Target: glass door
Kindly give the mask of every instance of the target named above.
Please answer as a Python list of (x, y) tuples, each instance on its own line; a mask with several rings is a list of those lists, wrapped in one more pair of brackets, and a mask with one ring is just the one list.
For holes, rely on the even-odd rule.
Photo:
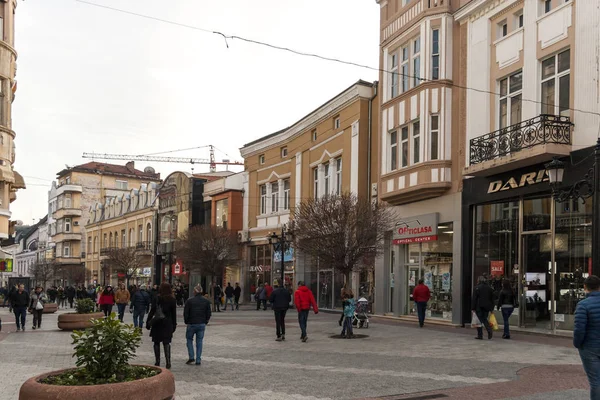
[(522, 261), (523, 265), (521, 305), (521, 310), (524, 310), (522, 324), (527, 327), (543, 327), (548, 328), (551, 320), (550, 306), (552, 298), (551, 298), (552, 233), (534, 233), (532, 234), (524, 234), (522, 237)]
[(326, 309), (333, 307), (333, 271), (329, 270), (324, 271), (319, 271), (319, 284), (318, 306)]

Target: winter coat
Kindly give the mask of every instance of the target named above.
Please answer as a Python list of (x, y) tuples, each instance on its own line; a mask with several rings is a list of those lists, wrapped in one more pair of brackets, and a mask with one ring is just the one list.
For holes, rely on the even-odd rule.
[(196, 294), (193, 298), (187, 300), (185, 304), (184, 311), (184, 322), (186, 325), (191, 324), (205, 324), (209, 322), (211, 315), (211, 305), (210, 301), (205, 298), (200, 294)]
[(278, 311), (283, 310), (287, 310), (291, 301), (291, 297), (289, 292), (286, 288), (278, 287), (272, 293), (269, 300), (272, 305), (273, 310)]
[(266, 299), (269, 299), (273, 291), (273, 287), (271, 285), (267, 284), (265, 284), (264, 289), (266, 292)]
[[(259, 301), (260, 300), (267, 300), (267, 292), (265, 287), (257, 289), (257, 293)], [(256, 298), (256, 295), (255, 296)]]
[(234, 297), (237, 299), (239, 299), (241, 295), (241, 287), (237, 286), (234, 290)]
[(215, 299), (220, 299), (222, 291), (221, 287), (219, 286), (215, 286), (213, 290), (213, 295)]
[(99, 300), (98, 304), (103, 305), (114, 305), (115, 303), (115, 297), (114, 293), (110, 293), (106, 294), (102, 293), (99, 298)]
[(147, 319), (149, 324), (152, 319), (158, 306), (162, 308), (165, 318), (152, 324), (151, 326), (150, 335), (154, 343), (161, 342), (170, 343), (177, 324), (176, 316), (177, 306), (175, 298), (171, 297), (164, 298), (158, 295), (155, 300), (153, 300), (151, 309)]
[(353, 317), (356, 307), (354, 299), (345, 299), (344, 304), (343, 313), (345, 317)]
[(493, 289), (489, 285), (485, 283), (481, 283), (476, 286), (473, 293), (472, 304), (472, 311), (493, 311), (494, 307), (494, 296)]
[(149, 308), (152, 302), (152, 298), (148, 292), (144, 290), (137, 290), (134, 294), (131, 300), (131, 307), (135, 308), (136, 313), (145, 313)]
[(575, 313), (573, 340), (574, 346), (579, 349), (595, 349), (597, 352), (600, 348), (600, 291), (589, 292), (586, 299), (580, 301), (577, 305)]
[(318, 312), (318, 307), (312, 292), (307, 286), (300, 286), (296, 291), (294, 295), (294, 303), (298, 311), (303, 311), (310, 310), (311, 305), (316, 315)]
[(128, 304), (130, 300), (130, 293), (127, 289), (123, 289), (119, 288), (115, 293), (115, 300), (117, 304)]
[(517, 304), (516, 300), (516, 296), (512, 290), (504, 290), (504, 289), (500, 292), (497, 305), (499, 310), (503, 305), (509, 305), (513, 307)]
[(39, 294), (34, 292), (30, 297), (30, 300), (29, 309), (34, 310), (36, 310), (36, 307), (39, 301), (43, 305), (48, 302), (48, 298), (44, 292), (40, 292)]
[(413, 291), (413, 300), (416, 302), (428, 302), (431, 296), (431, 294), (429, 288), (424, 284), (418, 284)]
[(10, 298), (11, 302), (12, 303), (10, 303), (13, 308), (24, 307), (28, 307), (30, 302), (29, 292), (25, 291), (21, 292), (20, 294), (18, 290), (13, 292)]
[(227, 298), (232, 298), (234, 293), (234, 291), (233, 287), (229, 286), (227, 286), (225, 290), (225, 294)]
[(76, 295), (76, 292), (75, 288), (71, 286), (66, 289), (66, 294), (69, 299), (74, 299)]

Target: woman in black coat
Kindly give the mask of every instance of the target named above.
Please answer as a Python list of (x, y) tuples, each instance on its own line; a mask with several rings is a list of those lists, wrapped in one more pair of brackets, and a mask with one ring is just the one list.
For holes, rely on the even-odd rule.
[[(160, 365), (160, 343), (163, 344), (167, 369), (171, 368), (171, 341), (177, 325), (176, 316), (176, 301), (172, 293), (172, 286), (168, 283), (162, 283), (160, 286), (158, 296), (153, 298), (150, 312), (148, 316), (146, 328), (150, 330), (150, 335), (154, 344), (155, 362), (156, 367)], [(164, 313), (165, 318), (159, 321), (151, 322), (159, 305)]]

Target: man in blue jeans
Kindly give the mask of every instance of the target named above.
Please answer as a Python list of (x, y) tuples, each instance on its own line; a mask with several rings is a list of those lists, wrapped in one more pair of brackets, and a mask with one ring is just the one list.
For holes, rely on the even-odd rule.
[(136, 290), (131, 300), (131, 307), (133, 314), (134, 326), (137, 328), (142, 329), (144, 325), (144, 317), (147, 311), (149, 310), (152, 299), (150, 295), (147, 291), (145, 285), (143, 285), (137, 290)]
[(30, 300), (29, 293), (24, 290), (24, 285), (20, 284), (17, 291), (13, 292), (11, 298), (11, 305), (15, 315), (15, 320), (17, 327), (17, 332), (21, 330), (25, 332), (25, 325), (27, 309), (29, 305)]
[(573, 338), (573, 344), (579, 351), (583, 366), (588, 378), (590, 386), (590, 400), (600, 400), (600, 278), (591, 274), (584, 282), (584, 289), (586, 293), (586, 298), (578, 303), (576, 308)]
[[(201, 365), (201, 360), (203, 341), (205, 330), (211, 316), (211, 302), (202, 295), (203, 289), (199, 285), (194, 288), (194, 297), (186, 301), (184, 309), (184, 322), (187, 326), (186, 330), (186, 334), (188, 354), (188, 360), (186, 364), (192, 364)], [(193, 344), (194, 336), (196, 336), (196, 353), (194, 356), (194, 348)]]

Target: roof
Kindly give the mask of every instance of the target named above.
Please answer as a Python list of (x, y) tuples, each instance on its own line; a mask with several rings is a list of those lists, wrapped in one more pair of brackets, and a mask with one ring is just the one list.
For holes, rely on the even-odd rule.
[(203, 173), (197, 174), (193, 174), (193, 177), (203, 179), (209, 181), (213, 181), (218, 180), (231, 175), (235, 174), (235, 172), (231, 171), (216, 171), (218, 172)]
[(243, 145), (242, 149), (267, 139), (275, 136), (289, 129), (302, 121), (306, 118), (331, 102), (339, 96), (345, 92), (349, 90), (355, 86), (359, 85), (372, 87), (375, 83), (365, 81), (360, 79), (348, 87), (318, 107), (301, 118), (293, 124), (285, 128), (278, 131), (259, 138)]
[(47, 222), (47, 215), (46, 215), (35, 224), (28, 229), (27, 231), (23, 232), (19, 239), (20, 240), (24, 240), (26, 241), (39, 227)]
[(146, 172), (136, 169), (133, 161), (128, 162), (126, 165), (120, 165), (96, 162), (95, 160), (87, 163), (72, 167), (68, 167), (57, 174), (59, 178), (66, 175), (71, 172), (78, 172), (97, 173), (105, 175), (111, 175), (124, 176), (149, 180), (154, 181), (160, 181), (160, 173), (154, 173)]

